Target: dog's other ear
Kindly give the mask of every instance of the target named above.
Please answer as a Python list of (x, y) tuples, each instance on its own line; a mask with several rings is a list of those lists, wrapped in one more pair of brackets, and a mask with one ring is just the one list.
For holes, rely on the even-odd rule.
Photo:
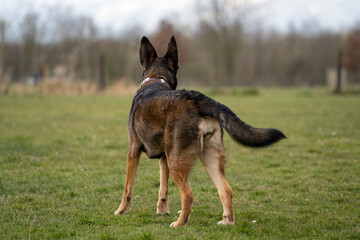
[(143, 36), (141, 40), (141, 44), (139, 52), (140, 56), (140, 62), (143, 67), (144, 70), (154, 62), (154, 61), (157, 56), (156, 50), (155, 49), (147, 37)]
[(168, 45), (168, 49), (164, 57), (163, 58), (163, 62), (167, 64), (171, 69), (172, 70), (176, 72), (178, 68), (178, 54), (177, 45), (174, 36), (172, 36), (170, 41)]

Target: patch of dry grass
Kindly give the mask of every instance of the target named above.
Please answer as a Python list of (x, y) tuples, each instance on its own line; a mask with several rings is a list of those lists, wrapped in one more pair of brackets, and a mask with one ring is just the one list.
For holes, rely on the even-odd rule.
[(124, 79), (120, 79), (108, 85), (106, 89), (101, 91), (98, 88), (98, 84), (93, 82), (85, 81), (68, 81), (66, 82), (56, 81), (38, 84), (39, 85), (30, 85), (22, 83), (16, 83), (8, 86), (1, 91), (3, 94), (16, 95), (45, 95), (43, 96), (52, 95), (96, 95), (101, 94), (119, 96), (130, 96), (134, 94), (138, 88), (138, 86), (129, 81)]

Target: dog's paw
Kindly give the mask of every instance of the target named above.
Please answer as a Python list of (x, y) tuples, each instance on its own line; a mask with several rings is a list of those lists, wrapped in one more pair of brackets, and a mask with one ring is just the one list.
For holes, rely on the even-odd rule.
[(169, 210), (165, 211), (161, 211), (157, 209), (157, 210), (156, 214), (159, 215), (166, 215), (170, 214), (170, 211)]
[(169, 208), (167, 204), (166, 205), (164, 204), (158, 204), (157, 207), (156, 214), (159, 215), (163, 215), (170, 214)]
[(178, 226), (177, 222), (172, 222), (169, 227), (174, 228), (178, 227)]
[(116, 215), (124, 214), (123, 213), (123, 211), (118, 211), (118, 210), (113, 213)]
[(222, 220), (217, 223), (217, 225), (224, 225), (222, 226), (229, 225), (234, 225), (234, 222), (231, 222), (225, 219)]
[(119, 210), (119, 209), (113, 213), (116, 215), (125, 214), (127, 214), (130, 210), (131, 209), (127, 210)]
[(189, 223), (189, 218), (188, 216), (188, 220), (184, 222), (178, 219), (176, 222), (172, 222), (170, 225), (171, 228), (175, 228), (188, 225)]
[(234, 219), (233, 215), (229, 216), (223, 215), (223, 220), (220, 221), (216, 224), (219, 225), (234, 225), (235, 222)]

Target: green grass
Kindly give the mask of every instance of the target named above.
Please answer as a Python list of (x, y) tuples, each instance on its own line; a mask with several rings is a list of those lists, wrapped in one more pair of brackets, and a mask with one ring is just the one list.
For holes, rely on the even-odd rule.
[(96, 96), (0, 96), (0, 239), (204, 239), (360, 239), (360, 95), (332, 95), (321, 89), (257, 89), (257, 94), (242, 94), (242, 90), (231, 90), (231, 94), (211, 96), (227, 105), (245, 121), (253, 126), (280, 128), (289, 138), (267, 149), (251, 149), (236, 145), (225, 133), (224, 140), (228, 155), (226, 173), (234, 194), (235, 226), (216, 226), (217, 221), (221, 220), (222, 208), (216, 189), (198, 161), (189, 178), (195, 198), (189, 226), (171, 230), (168, 225), (177, 218), (180, 207), (180, 194), (173, 181), (169, 182), (169, 199), (171, 214), (166, 216), (155, 216), (159, 180), (158, 162), (142, 156), (135, 184), (132, 209), (128, 215), (113, 216), (120, 202), (126, 174), (127, 136), (126, 124), (131, 101), (131, 97)]

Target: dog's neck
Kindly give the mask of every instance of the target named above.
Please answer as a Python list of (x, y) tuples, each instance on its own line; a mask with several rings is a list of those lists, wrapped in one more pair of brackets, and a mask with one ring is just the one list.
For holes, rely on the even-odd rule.
[(140, 88), (150, 83), (155, 82), (163, 84), (165, 86), (170, 89), (170, 85), (162, 78), (158, 77), (149, 77), (145, 78), (142, 82), (141, 81)]

